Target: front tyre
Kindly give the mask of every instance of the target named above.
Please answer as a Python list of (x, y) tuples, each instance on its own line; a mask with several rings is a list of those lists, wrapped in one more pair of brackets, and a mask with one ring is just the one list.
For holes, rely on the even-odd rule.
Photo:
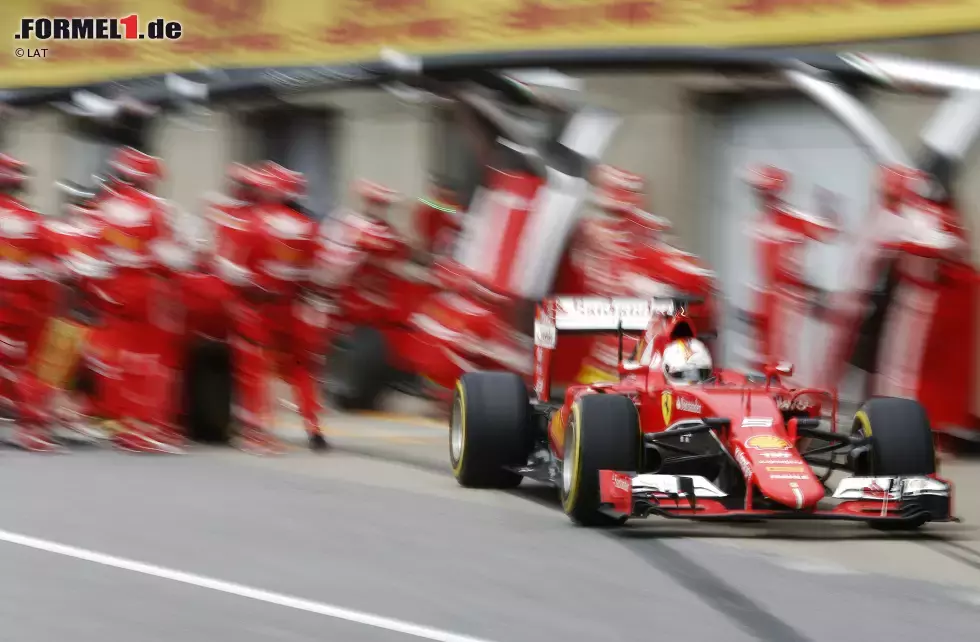
[[(933, 435), (926, 411), (918, 401), (903, 398), (879, 397), (867, 401), (855, 415), (853, 433), (870, 438), (870, 450), (858, 463), (856, 472), (861, 475), (876, 477), (928, 476), (936, 473), (936, 459)], [(871, 525), (880, 530), (914, 530), (926, 523), (923, 519), (910, 522), (879, 522)]]
[(635, 404), (629, 398), (617, 395), (598, 394), (584, 396), (575, 402), (565, 431), (563, 451), (561, 498), (564, 511), (575, 523), (585, 526), (607, 526), (622, 523), (624, 519), (615, 519), (600, 511), (599, 470), (638, 471), (642, 446), (639, 417)]
[(868, 400), (855, 415), (853, 432), (871, 438), (871, 447), (867, 457), (862, 464), (862, 473), (871, 476), (924, 476), (936, 473), (936, 460), (932, 430), (924, 407), (917, 400), (889, 397), (880, 397)]
[(526, 465), (528, 460), (527, 433), (530, 427), (530, 404), (526, 385), (520, 375), (504, 372), (476, 372), (464, 374), (456, 384), (449, 435), (450, 459), (454, 476), (461, 486), (504, 489), (518, 487), (523, 477), (509, 469)]

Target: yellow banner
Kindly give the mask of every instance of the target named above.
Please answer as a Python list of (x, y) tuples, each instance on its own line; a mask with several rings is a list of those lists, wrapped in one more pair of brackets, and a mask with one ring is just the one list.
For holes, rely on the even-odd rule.
[[(966, 32), (980, 29), (980, 0), (91, 0), (2, 0), (0, 22), (9, 35), (8, 52), (0, 52), (0, 87), (76, 84), (129, 76), (214, 67), (326, 64), (376, 58), (380, 49), (386, 46), (421, 54), (498, 50), (643, 45), (681, 46), (686, 45), (735, 46), (801, 45)], [(62, 20), (59, 40), (57, 21), (30, 20), (38, 18), (120, 18), (116, 26)], [(76, 37), (111, 36), (116, 32), (118, 39), (80, 40)]]

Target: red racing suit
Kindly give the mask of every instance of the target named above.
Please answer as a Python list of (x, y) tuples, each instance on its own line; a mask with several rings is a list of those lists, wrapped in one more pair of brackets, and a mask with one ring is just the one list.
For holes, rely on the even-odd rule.
[(113, 383), (102, 391), (102, 399), (109, 416), (139, 422), (151, 428), (173, 433), (177, 401), (173, 341), (181, 332), (181, 308), (174, 291), (172, 277), (187, 259), (175, 242), (167, 219), (166, 204), (160, 199), (133, 186), (122, 185), (99, 204), (98, 217), (101, 232), (94, 244), (92, 269), (81, 271), (86, 282), (86, 290), (96, 301), (102, 316), (102, 326), (98, 336), (98, 359), (104, 366), (103, 373)]
[(420, 198), (413, 215), (413, 219), (415, 230), (421, 241), (422, 249), (431, 254), (441, 255), (450, 253), (456, 237), (461, 229), (460, 209), (454, 202), (447, 190), (434, 190), (435, 194), (429, 198)]
[(286, 205), (265, 203), (244, 206), (231, 212), (230, 225), (222, 230), (215, 262), (215, 270), (228, 286), (231, 293), (232, 350), (237, 394), (235, 414), (242, 427), (254, 434), (259, 433), (270, 423), (268, 393), (268, 382), (276, 370), (293, 388), (306, 430), (311, 434), (318, 432), (320, 407), (314, 372), (318, 364), (311, 344), (315, 342), (315, 333), (310, 333), (311, 307), (304, 298), (315, 251), (315, 223)]
[(14, 409), (24, 431), (42, 427), (48, 419), (48, 399), (49, 387), (43, 384), (31, 367), (47, 320), (52, 311), (54, 277), (57, 271), (54, 235), (45, 223), (43, 217), (11, 196), (0, 194), (0, 397)]
[[(86, 319), (83, 325), (69, 320), (79, 312), (93, 312), (92, 284), (100, 279), (105, 269), (103, 264), (95, 259), (98, 243), (102, 233), (101, 221), (92, 211), (75, 208), (66, 220), (52, 221), (48, 226), (53, 238), (54, 249), (66, 281), (55, 300), (44, 349), (36, 364), (38, 375), (44, 382), (53, 387), (68, 386), (77, 373), (76, 368), (83, 366), (93, 378), (94, 389), (83, 399), (75, 400), (83, 405), (78, 410), (85, 416), (107, 419), (118, 419), (106, 404), (106, 393), (110, 394), (118, 388), (110, 383), (116, 373), (108, 372), (109, 363), (99, 359), (101, 346), (106, 343), (106, 332)], [(69, 323), (74, 330), (56, 329), (55, 324)], [(82, 363), (76, 362), (76, 356), (81, 353)]]

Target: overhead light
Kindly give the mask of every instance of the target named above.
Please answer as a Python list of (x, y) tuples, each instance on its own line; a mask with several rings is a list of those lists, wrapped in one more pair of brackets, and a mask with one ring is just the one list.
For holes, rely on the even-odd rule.
[(112, 119), (119, 113), (121, 106), (116, 102), (88, 91), (79, 91), (73, 92), (71, 96), (71, 103), (64, 105), (63, 109), (72, 115), (102, 119)]
[(503, 70), (503, 75), (507, 76), (524, 84), (535, 87), (557, 89), (571, 91), (582, 91), (585, 87), (584, 81), (580, 78), (573, 77), (551, 69), (540, 69), (536, 70)]
[(203, 102), (207, 100), (209, 95), (209, 89), (207, 84), (192, 81), (176, 74), (166, 74), (164, 81), (166, 88), (175, 95), (188, 100), (194, 100)]

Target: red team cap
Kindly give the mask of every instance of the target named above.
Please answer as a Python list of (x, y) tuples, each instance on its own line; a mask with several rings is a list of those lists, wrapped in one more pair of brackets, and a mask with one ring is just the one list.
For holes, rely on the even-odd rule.
[(281, 165), (271, 161), (266, 161), (259, 166), (259, 169), (274, 177), (279, 184), (284, 196), (288, 200), (292, 200), (300, 198), (305, 195), (307, 183), (305, 177), (301, 172), (289, 169)]
[(19, 187), (26, 181), (28, 172), (28, 165), (24, 162), (11, 156), (4, 154), (0, 154), (0, 187)]
[(399, 196), (398, 192), (377, 183), (365, 179), (361, 179), (356, 182), (355, 189), (357, 194), (363, 198), (369, 205), (382, 205), (387, 206), (392, 204), (398, 200)]
[(918, 170), (906, 167), (883, 166), (880, 170), (881, 189), (883, 205), (887, 210), (897, 211), (915, 191), (918, 181), (924, 179), (925, 174)]
[(757, 189), (768, 194), (778, 196), (786, 192), (789, 186), (789, 178), (786, 172), (772, 165), (764, 165), (753, 168), (750, 172), (747, 179), (750, 184)]
[(241, 163), (236, 162), (229, 166), (227, 173), (228, 178), (234, 183), (243, 184), (247, 184), (249, 175), (254, 169)]
[(624, 214), (641, 206), (644, 198), (645, 181), (641, 176), (609, 165), (599, 165), (596, 169), (594, 202), (600, 207), (608, 212)]
[(274, 176), (268, 172), (257, 167), (252, 167), (244, 166), (239, 170), (240, 182), (243, 184), (268, 194), (277, 194), (280, 190), (280, 181)]
[(136, 183), (144, 183), (162, 178), (163, 174), (163, 166), (159, 158), (151, 156), (132, 147), (127, 146), (119, 148), (109, 162), (109, 166), (120, 179)]

